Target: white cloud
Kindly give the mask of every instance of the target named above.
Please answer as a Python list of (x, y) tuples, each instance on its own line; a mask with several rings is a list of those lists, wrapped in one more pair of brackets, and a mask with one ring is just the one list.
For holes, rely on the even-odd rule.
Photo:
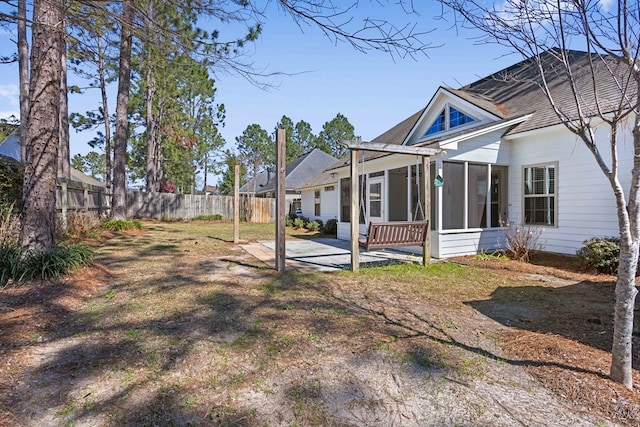
[(6, 106), (8, 105), (12, 107), (17, 107), (19, 104), (19, 95), (18, 86), (10, 84), (8, 85), (0, 85), (0, 106)]
[(8, 84), (4, 85), (0, 85), (0, 118), (4, 119), (8, 118), (12, 116), (19, 117), (19, 90), (17, 85), (13, 84)]
[(607, 11), (610, 10), (611, 10), (612, 5), (615, 3), (614, 0), (599, 0), (599, 3), (602, 8)]

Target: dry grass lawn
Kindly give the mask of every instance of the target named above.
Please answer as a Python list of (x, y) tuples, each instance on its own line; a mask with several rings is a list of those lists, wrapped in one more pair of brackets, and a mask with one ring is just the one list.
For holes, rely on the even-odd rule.
[[(581, 271), (571, 258), (538, 257), (538, 265), (488, 258), (466, 258), (430, 266), (402, 265), (363, 269), (357, 275), (349, 272), (306, 274), (290, 271), (281, 276), (231, 243), (233, 226), (226, 222), (155, 223), (146, 223), (143, 232), (109, 234), (95, 241), (97, 264), (58, 282), (31, 283), (0, 292), (0, 425), (15, 426), (229, 425), (238, 426), (387, 426), (640, 425), (639, 390), (627, 391), (606, 379), (610, 355), (613, 278)], [(273, 226), (242, 224), (241, 238), (251, 241), (273, 237)], [(636, 370), (640, 363), (636, 349)]]

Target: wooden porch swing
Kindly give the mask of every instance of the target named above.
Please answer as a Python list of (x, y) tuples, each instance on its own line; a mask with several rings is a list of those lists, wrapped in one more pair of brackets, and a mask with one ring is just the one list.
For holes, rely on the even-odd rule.
[(358, 187), (356, 181), (358, 177), (357, 167), (358, 163), (357, 155), (359, 150), (368, 151), (422, 156), (422, 174), (425, 178), (422, 190), (425, 197), (425, 207), (422, 213), (430, 212), (430, 189), (428, 178), (430, 176), (429, 167), (430, 156), (440, 153), (442, 150), (429, 148), (367, 142), (342, 141), (342, 145), (350, 149), (351, 208), (350, 212), (351, 224), (351, 270), (356, 273), (359, 269), (359, 246), (366, 250), (382, 248), (409, 246), (421, 246), (423, 250), (423, 265), (428, 265), (430, 258), (430, 229), (428, 220), (420, 221), (401, 221), (369, 223), (367, 238), (359, 241), (359, 222), (353, 219), (359, 218), (358, 193)]

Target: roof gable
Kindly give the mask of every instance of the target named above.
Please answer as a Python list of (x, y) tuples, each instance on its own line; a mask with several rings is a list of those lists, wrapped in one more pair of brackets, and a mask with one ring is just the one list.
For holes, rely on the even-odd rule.
[[(285, 172), (285, 185), (287, 190), (293, 190), (300, 187), (307, 181), (332, 165), (338, 160), (336, 158), (317, 148), (293, 160), (286, 165)], [(271, 172), (263, 172), (257, 175), (256, 180), (251, 180), (241, 188), (241, 192), (253, 192), (255, 182), (255, 193), (261, 194), (275, 191), (275, 173)]]
[(408, 135), (402, 144), (409, 145), (422, 144), (434, 139), (440, 139), (444, 136), (487, 124), (498, 120), (502, 118), (494, 108), (491, 112), (484, 108), (471, 102), (467, 99), (457, 95), (447, 88), (440, 87), (436, 92)]

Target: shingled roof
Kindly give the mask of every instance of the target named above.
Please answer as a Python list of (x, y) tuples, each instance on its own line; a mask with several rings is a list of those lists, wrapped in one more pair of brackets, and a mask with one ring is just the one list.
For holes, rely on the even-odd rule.
[[(317, 148), (293, 160), (286, 165), (285, 176), (285, 184), (286, 190), (293, 191), (300, 187), (307, 181), (320, 173), (336, 162), (336, 158)], [(261, 194), (275, 191), (275, 174), (263, 172), (257, 176), (256, 194)], [(253, 188), (253, 181), (249, 181), (241, 188), (241, 192), (250, 192)]]
[[(506, 134), (512, 134), (560, 124), (561, 120), (554, 111), (548, 99), (540, 87), (541, 82), (538, 63), (531, 57), (505, 69), (458, 89), (447, 89), (454, 94), (502, 118), (507, 119), (529, 114), (533, 114), (530, 119), (510, 129)], [(603, 61), (598, 57), (593, 61), (590, 53), (577, 51), (567, 51), (577, 91), (581, 96), (580, 107), (589, 116), (595, 116), (597, 111), (595, 102), (597, 98), (599, 105), (605, 112), (613, 110), (620, 102), (621, 94), (618, 84), (629, 82), (628, 67), (616, 61), (610, 60)], [(577, 107), (561, 56), (561, 50), (552, 49), (540, 55), (539, 60), (545, 74), (546, 83), (556, 104), (568, 117), (578, 118)], [(596, 76), (594, 85), (592, 66)], [(594, 86), (598, 89), (597, 97), (594, 93)], [(616, 75), (616, 80), (612, 76), (612, 72)]]

